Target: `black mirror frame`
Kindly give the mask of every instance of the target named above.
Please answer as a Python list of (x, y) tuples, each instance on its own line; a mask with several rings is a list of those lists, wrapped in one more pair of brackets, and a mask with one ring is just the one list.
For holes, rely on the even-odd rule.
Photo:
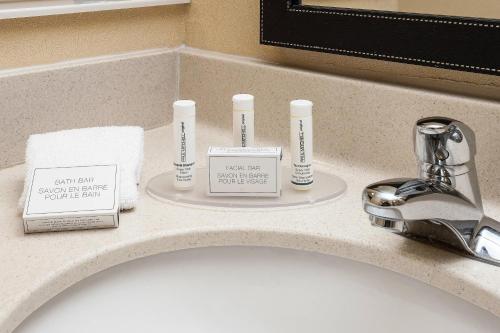
[(391, 12), (301, 5), (302, 0), (261, 0), (261, 13), (260, 18), (261, 44), (315, 51), (441, 68), (500, 76), (500, 20)]

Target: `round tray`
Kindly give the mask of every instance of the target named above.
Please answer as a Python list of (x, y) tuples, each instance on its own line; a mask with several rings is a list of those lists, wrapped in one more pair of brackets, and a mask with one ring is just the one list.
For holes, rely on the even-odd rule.
[(290, 183), (290, 179), (291, 169), (285, 167), (282, 171), (282, 192), (280, 197), (221, 197), (207, 196), (208, 172), (207, 168), (197, 168), (195, 187), (191, 190), (185, 191), (175, 189), (173, 185), (174, 170), (159, 175), (152, 178), (147, 185), (147, 193), (160, 201), (173, 202), (202, 206), (240, 208), (263, 208), (296, 206), (317, 203), (333, 199), (344, 193), (347, 187), (345, 182), (337, 176), (317, 170), (314, 171), (314, 186), (309, 190), (305, 191), (299, 190), (295, 190)]

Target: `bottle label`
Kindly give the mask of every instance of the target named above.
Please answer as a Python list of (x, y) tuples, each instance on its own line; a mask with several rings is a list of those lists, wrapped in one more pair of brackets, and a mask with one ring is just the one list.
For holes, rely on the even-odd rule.
[(241, 115), (241, 127), (240, 125), (241, 137), (242, 147), (247, 147), (247, 131), (246, 116), (243, 112)]
[(252, 147), (254, 144), (254, 112), (248, 111), (234, 111), (233, 118), (233, 145), (239, 147)]
[(194, 124), (194, 118), (192, 119), (182, 120), (177, 123), (174, 128), (175, 134), (176, 157), (173, 164), (175, 168), (175, 184), (180, 187), (187, 187), (191, 185), (194, 179), (195, 157)]
[(313, 183), (312, 152), (313, 147), (312, 136), (312, 118), (299, 118), (291, 120), (291, 132), (292, 138), (291, 142), (292, 156), (292, 168), (291, 183), (295, 185), (309, 185)]
[(177, 184), (178, 183), (189, 183), (194, 180), (193, 179), (193, 173), (192, 171), (194, 167), (195, 163), (196, 162), (191, 162), (193, 163), (173, 163), (176, 168), (176, 173), (175, 175)]

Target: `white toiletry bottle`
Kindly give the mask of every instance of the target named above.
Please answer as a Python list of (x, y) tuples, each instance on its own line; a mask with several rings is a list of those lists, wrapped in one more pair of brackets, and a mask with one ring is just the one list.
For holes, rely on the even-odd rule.
[(174, 166), (175, 170), (174, 187), (179, 190), (188, 190), (193, 188), (195, 179), (196, 142), (195, 138), (196, 114), (196, 109), (195, 102), (190, 100), (180, 100), (173, 103), (173, 132), (174, 154)]
[(293, 187), (298, 190), (308, 190), (312, 187), (313, 181), (313, 168), (312, 164), (313, 154), (313, 127), (312, 112), (313, 102), (306, 100), (295, 100), (290, 103), (290, 121), (291, 139), (290, 143), (291, 155), (291, 182)]
[(233, 96), (233, 145), (239, 147), (252, 147), (254, 144), (254, 96), (247, 94), (239, 94)]

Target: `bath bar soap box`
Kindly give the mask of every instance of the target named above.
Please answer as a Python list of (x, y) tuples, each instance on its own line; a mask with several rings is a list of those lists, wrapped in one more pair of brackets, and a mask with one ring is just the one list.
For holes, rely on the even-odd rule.
[(210, 147), (208, 151), (208, 196), (238, 196), (261, 197), (279, 197), (281, 194), (281, 165), (282, 151), (280, 147)]
[(43, 168), (35, 168), (33, 174), (23, 213), (25, 233), (88, 229), (119, 227), (119, 189), (120, 177), (118, 164), (111, 165), (74, 166)]

